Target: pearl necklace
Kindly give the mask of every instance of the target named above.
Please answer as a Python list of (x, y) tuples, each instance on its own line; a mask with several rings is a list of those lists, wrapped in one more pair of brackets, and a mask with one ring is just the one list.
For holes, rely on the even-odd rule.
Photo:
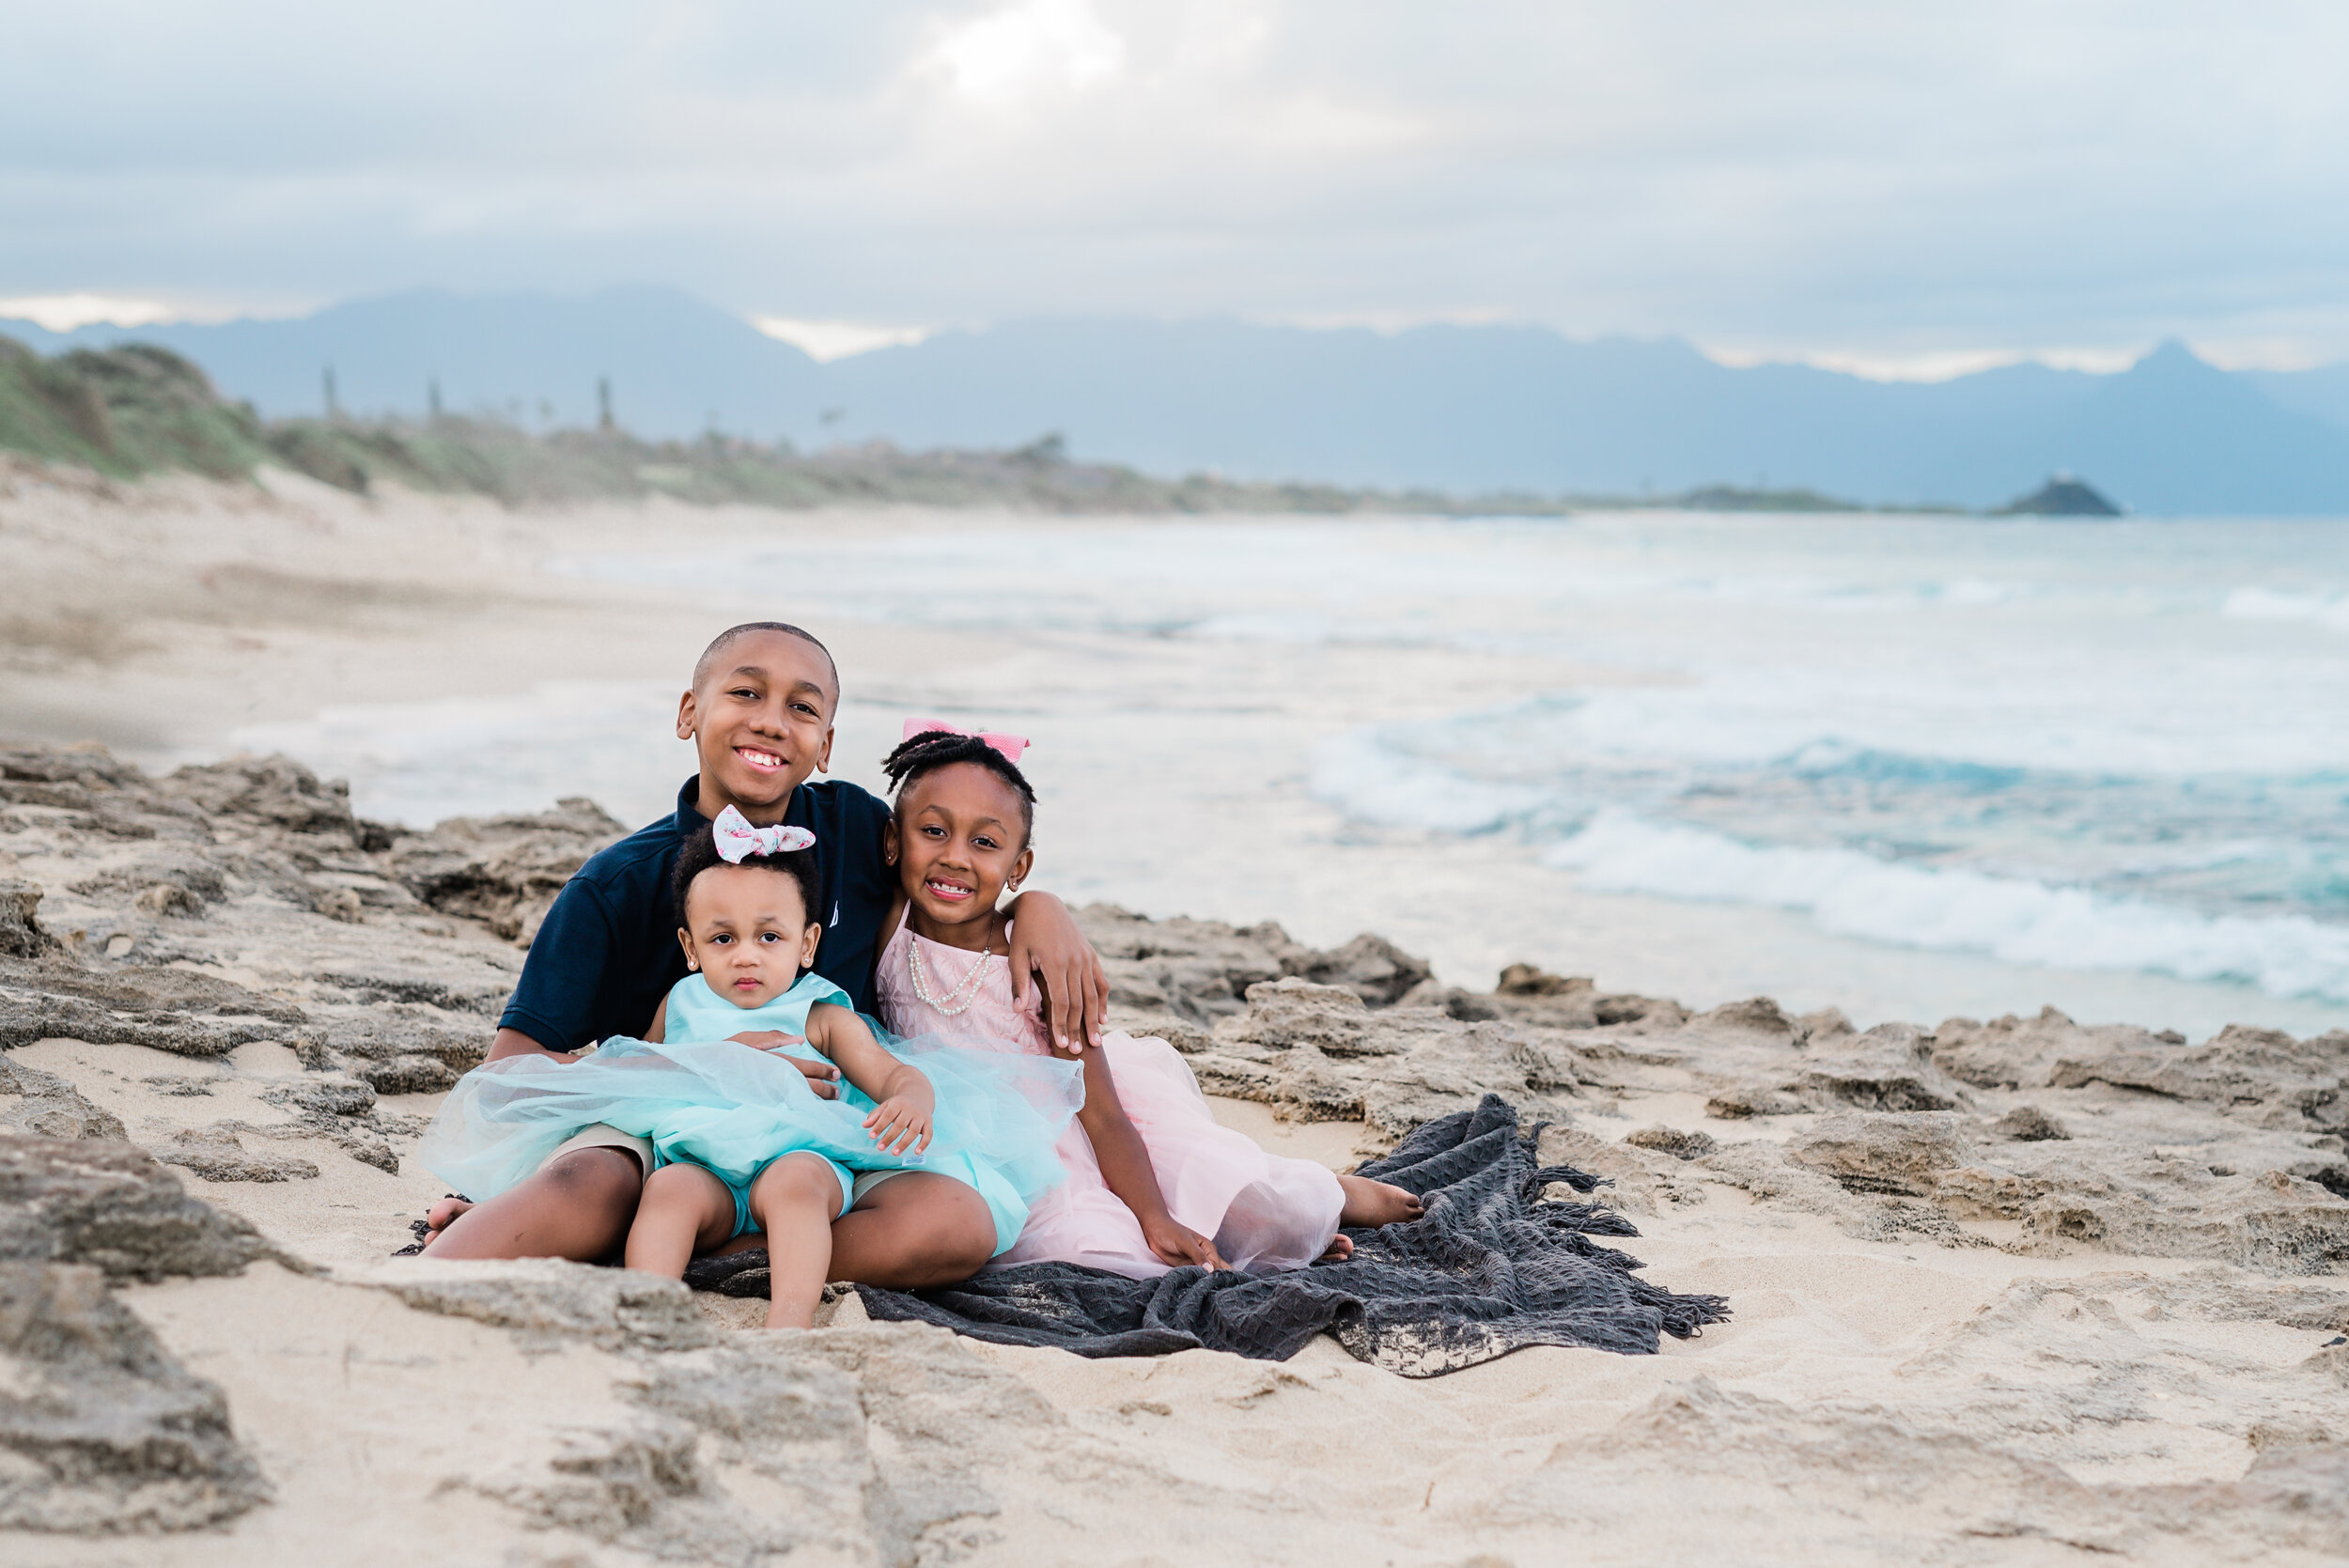
[(921, 955), (921, 938), (909, 930), (909, 970), (914, 992), (923, 1002), (941, 1015), (951, 1017), (963, 1014), (975, 1001), (975, 992), (991, 952), (991, 937), (973, 961), (962, 981), (954, 987), (944, 1001), (931, 994)]

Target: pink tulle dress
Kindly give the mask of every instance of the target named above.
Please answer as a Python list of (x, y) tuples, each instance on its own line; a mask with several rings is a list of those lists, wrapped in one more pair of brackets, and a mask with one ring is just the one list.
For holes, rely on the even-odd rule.
[[(1174, 1219), (1215, 1241), (1219, 1252), (1236, 1268), (1263, 1270), (1304, 1267), (1325, 1252), (1337, 1233), (1344, 1196), (1334, 1173), (1315, 1162), (1269, 1155), (1246, 1136), (1217, 1125), (1185, 1060), (1165, 1040), (1111, 1031), (1101, 1045), (1121, 1102), (1147, 1149), (1162, 1194)], [(1003, 955), (978, 955), (921, 938), (901, 923), (880, 955), (876, 984), (883, 1022), (897, 1034), (954, 1036), (957, 1045), (1050, 1055), (1038, 990), (1031, 988), (1025, 1007), (1013, 1001), (1008, 962)], [(1163, 1274), (1170, 1268), (1151, 1252), (1134, 1213), (1107, 1187), (1086, 1131), (1072, 1120), (1056, 1146), (1069, 1179), (1035, 1201), (1016, 1246), (994, 1260), (998, 1265), (1048, 1261), (1074, 1262), (1142, 1280)], [(930, 993), (952, 1006), (959, 994), (971, 998), (967, 1010), (949, 1016), (917, 994), (910, 964), (917, 943)], [(986, 966), (974, 990), (960, 986), (975, 961)]]

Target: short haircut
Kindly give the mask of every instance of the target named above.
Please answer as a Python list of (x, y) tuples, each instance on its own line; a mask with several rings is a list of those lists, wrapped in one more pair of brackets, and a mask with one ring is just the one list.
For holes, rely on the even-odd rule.
[(894, 802), (894, 809), (902, 833), (905, 790), (914, 781), (948, 766), (969, 762), (993, 772), (1012, 787), (1020, 803), (1024, 840), (1032, 840), (1035, 793), (1016, 763), (980, 737), (953, 731), (933, 730), (920, 733), (903, 741), (883, 760), (882, 767), (891, 783)]
[(722, 632), (705, 648), (694, 668), (692, 684), (693, 691), (699, 692), (720, 658), (731, 644), (747, 635), (762, 632), (772, 632), (798, 638), (809, 644), (823, 655), (832, 673), (832, 695), (836, 705), (840, 694), (840, 683), (836, 662), (824, 644), (812, 633), (795, 625), (771, 621), (739, 624)]
[[(804, 849), (770, 855), (751, 854), (736, 863), (782, 875), (796, 882), (801, 896), (804, 921), (817, 922), (821, 903), (819, 847), (813, 845)], [(726, 862), (718, 851), (713, 829), (707, 825), (683, 839), (670, 884), (678, 926), (691, 928), (686, 914), (687, 895), (693, 881), (703, 873)]]

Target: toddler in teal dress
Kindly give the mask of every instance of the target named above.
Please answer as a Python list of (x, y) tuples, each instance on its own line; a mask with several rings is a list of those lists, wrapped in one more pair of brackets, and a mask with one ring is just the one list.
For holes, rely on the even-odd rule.
[[(865, 1186), (908, 1169), (935, 1172), (966, 1182), (985, 1202), (995, 1222), (999, 1254), (1018, 1240), (1032, 1203), (1064, 1175), (1053, 1145), (1084, 1097), (1076, 1063), (960, 1048), (931, 1037), (883, 1042), (835, 985), (809, 971), (823, 928), (809, 916), (817, 885), (813, 837), (801, 828), (754, 828), (730, 806), (706, 834), (683, 846), (675, 880), (689, 972), (667, 995), (643, 1040), (614, 1037), (573, 1063), (532, 1054), (484, 1063), (454, 1089), (418, 1152), (426, 1166), (476, 1201), (519, 1183), (581, 1126), (601, 1123), (651, 1141), (655, 1160), (626, 1243), (627, 1265), (680, 1278), (691, 1256), (754, 1229), (766, 1232), (771, 1274), (770, 1327), (808, 1327), (830, 1267), (830, 1226)], [(844, 1078), (840, 1100), (819, 1099), (801, 1070), (733, 1037), (755, 1030), (798, 1037), (777, 1051), (831, 1059)]]

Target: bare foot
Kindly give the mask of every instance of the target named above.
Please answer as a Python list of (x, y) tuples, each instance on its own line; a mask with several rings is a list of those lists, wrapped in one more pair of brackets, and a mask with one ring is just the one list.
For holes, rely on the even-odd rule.
[(1353, 1255), (1354, 1244), (1349, 1237), (1341, 1233), (1334, 1237), (1327, 1250), (1315, 1261), (1323, 1263), (1334, 1263), (1346, 1261)]
[(1418, 1219), (1425, 1212), (1421, 1198), (1397, 1187), (1350, 1175), (1338, 1176), (1344, 1195), (1341, 1224), (1349, 1228), (1374, 1228)]
[(441, 1236), (448, 1225), (474, 1206), (470, 1201), (449, 1194), (428, 1208), (426, 1219), (428, 1227), (423, 1239), (427, 1249)]

